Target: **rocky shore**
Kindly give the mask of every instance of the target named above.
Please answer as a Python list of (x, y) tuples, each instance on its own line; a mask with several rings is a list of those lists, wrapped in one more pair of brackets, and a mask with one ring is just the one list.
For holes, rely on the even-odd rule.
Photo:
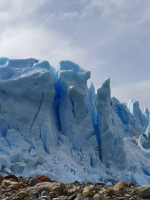
[(88, 200), (92, 199), (97, 200), (109, 199), (120, 200), (139, 200), (150, 199), (150, 185), (139, 186), (132, 183), (126, 184), (125, 182), (121, 181), (115, 185), (107, 185), (103, 183), (92, 183), (90, 182), (86, 184), (81, 182), (76, 181), (73, 183), (64, 184), (51, 179), (43, 175), (37, 175), (39, 176), (25, 178), (21, 177), (17, 177), (13, 174), (5, 176), (0, 176), (0, 200), (52, 200), (50, 199), (57, 200)]

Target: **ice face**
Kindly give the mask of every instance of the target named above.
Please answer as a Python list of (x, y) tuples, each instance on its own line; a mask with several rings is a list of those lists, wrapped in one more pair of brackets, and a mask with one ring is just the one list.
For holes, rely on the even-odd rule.
[[(61, 61), (57, 70), (50, 65), (49, 62), (31, 58), (29, 59), (16, 59), (0, 58), (0, 174), (15, 173), (16, 175), (31, 176), (39, 174), (43, 174), (59, 181), (68, 182), (77, 180), (86, 182), (91, 181), (102, 181), (115, 183), (121, 179), (129, 183), (133, 179), (139, 184), (144, 182), (144, 180), (150, 181), (147, 176), (149, 172), (150, 162), (148, 158), (150, 154), (150, 126), (148, 126), (149, 112), (146, 108), (143, 115), (140, 110), (138, 102), (133, 100), (129, 101), (128, 108), (124, 103), (120, 103), (115, 97), (111, 98), (110, 80), (108, 77), (96, 92), (93, 84), (87, 85), (87, 81), (90, 77), (90, 72), (81, 68), (80, 66), (70, 61)], [(132, 140), (135, 135), (137, 137)]]
[[(56, 81), (55, 77), (52, 74), (50, 69), (51, 67), (48, 62), (43, 62), (39, 63), (36, 59), (29, 59), (25, 60), (8, 60), (6, 66), (0, 68), (1, 72), (0, 91), (0, 103), (1, 107), (0, 114), (0, 130), (4, 138), (8, 136), (7, 130), (11, 129), (15, 129), (27, 142), (32, 146), (31, 136), (36, 140), (40, 140), (43, 142), (45, 150), (48, 152), (49, 150), (49, 146), (56, 146), (58, 138), (58, 134), (53, 112), (54, 112), (53, 106), (53, 102), (56, 94), (55, 91), (54, 84)], [(37, 63), (33, 67), (33, 62)], [(55, 134), (52, 132), (55, 131)]]

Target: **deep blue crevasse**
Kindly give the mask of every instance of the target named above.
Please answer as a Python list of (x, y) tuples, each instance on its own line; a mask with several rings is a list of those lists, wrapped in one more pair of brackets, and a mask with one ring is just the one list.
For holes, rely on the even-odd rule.
[(91, 83), (88, 90), (88, 95), (86, 101), (88, 107), (90, 111), (91, 116), (94, 130), (96, 137), (98, 145), (99, 151), (99, 156), (100, 160), (102, 160), (101, 155), (101, 148), (102, 146), (100, 133), (99, 124), (99, 119), (98, 114), (96, 109), (94, 99), (95, 101), (95, 89), (93, 83)]
[(54, 111), (55, 115), (56, 113), (56, 118), (59, 129), (61, 132), (61, 125), (59, 112), (60, 100), (61, 95), (62, 85), (61, 81), (58, 77), (57, 75), (56, 77), (56, 81), (54, 85), (55, 91), (56, 93), (55, 98), (53, 103)]

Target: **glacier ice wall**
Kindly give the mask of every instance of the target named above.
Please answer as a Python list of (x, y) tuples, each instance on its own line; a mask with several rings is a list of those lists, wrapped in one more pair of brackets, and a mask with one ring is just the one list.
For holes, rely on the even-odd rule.
[[(41, 61), (37, 59), (16, 59), (0, 58), (0, 174), (14, 173), (18, 175), (28, 176), (42, 173), (50, 177), (61, 181), (68, 182), (76, 180), (89, 181), (115, 181), (123, 179), (129, 182), (138, 173), (147, 180), (150, 179), (143, 169), (147, 168), (150, 164), (148, 157), (150, 155), (144, 152), (150, 147), (149, 136), (149, 112), (146, 108), (142, 114), (137, 101), (131, 100), (128, 105), (119, 102), (115, 97), (111, 98), (110, 78), (107, 78), (102, 85), (96, 92), (93, 84), (87, 85), (87, 81), (90, 77), (90, 72), (83, 69), (78, 65), (70, 61), (61, 61), (57, 70), (50, 65), (47, 61)], [(138, 157), (133, 158), (138, 152)], [(147, 163), (143, 166), (143, 162)], [(121, 173), (124, 169), (124, 174)]]

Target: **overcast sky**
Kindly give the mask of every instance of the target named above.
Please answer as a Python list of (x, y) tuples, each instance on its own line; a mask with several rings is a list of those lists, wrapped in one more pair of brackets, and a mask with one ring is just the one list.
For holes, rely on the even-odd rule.
[(142, 109), (145, 106), (150, 109), (150, 96), (149, 92), (150, 82), (150, 0), (0, 0), (0, 57), (19, 58), (28, 58), (33, 57), (42, 60), (48, 60), (52, 66), (57, 67), (60, 60), (70, 60), (78, 64), (83, 68), (91, 71), (92, 76), (91, 80), (94, 84), (96, 88), (100, 87), (106, 77), (110, 76), (111, 80), (112, 96), (116, 97), (121, 101), (126, 103), (132, 98), (138, 100)]

